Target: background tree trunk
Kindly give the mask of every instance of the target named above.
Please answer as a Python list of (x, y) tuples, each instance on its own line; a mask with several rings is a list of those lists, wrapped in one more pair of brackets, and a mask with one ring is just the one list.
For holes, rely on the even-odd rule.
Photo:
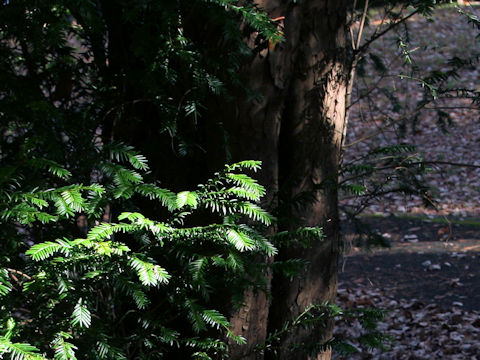
[[(270, 210), (276, 208), (278, 204), (279, 142), (281, 116), (284, 108), (283, 96), (282, 91), (273, 85), (270, 70), (270, 65), (265, 55), (257, 55), (248, 66), (246, 71), (248, 75), (248, 87), (262, 96), (262, 101), (254, 101), (250, 99), (244, 99), (233, 104), (234, 118), (229, 114), (224, 114), (224, 118), (228, 121), (227, 130), (230, 135), (231, 156), (234, 162), (247, 159), (253, 159), (262, 161), (262, 171), (255, 176), (261, 184), (266, 187), (267, 193), (263, 200), (263, 206)], [(245, 305), (236, 311), (231, 318), (232, 329), (235, 334), (240, 334), (247, 339), (247, 346), (236, 346), (232, 344), (231, 359), (263, 359), (263, 355), (254, 351), (254, 347), (265, 342), (267, 330), (269, 307), (269, 300), (265, 292), (252, 290), (245, 293)], [(267, 280), (271, 282), (271, 274), (267, 274)], [(263, 259), (267, 262), (272, 260)], [(276, 230), (272, 229), (271, 234)]]
[[(302, 258), (310, 264), (299, 277), (291, 280), (275, 273), (272, 282), (272, 299), (270, 309), (266, 296), (258, 293), (247, 295), (246, 306), (236, 312), (232, 319), (235, 332), (246, 337), (251, 350), (232, 349), (232, 358), (256, 359), (263, 358), (262, 354), (251, 351), (252, 347), (265, 341), (267, 331), (273, 331), (300, 314), (309, 305), (335, 301), (338, 248), (337, 178), (345, 117), (345, 103), (347, 76), (346, 53), (346, 1), (330, 0), (313, 0), (287, 4), (280, 0), (264, 0), (259, 2), (272, 19), (284, 16), (285, 42), (262, 49), (245, 68), (250, 88), (263, 96), (261, 101), (242, 100), (235, 104), (235, 118), (229, 122), (233, 160), (255, 158), (264, 161), (260, 181), (268, 187), (267, 203), (272, 206), (283, 205), (283, 210), (279, 219), (279, 230), (292, 230), (307, 226), (322, 226), (326, 237), (308, 249), (297, 247), (282, 248), (277, 258), (281, 261), (291, 258)], [(332, 323), (306, 330), (297, 329), (284, 335), (274, 353), (265, 354), (267, 358), (293, 359), (330, 359), (330, 351), (310, 355), (290, 348), (293, 343), (323, 343), (331, 337)], [(298, 203), (300, 198), (309, 200)]]
[[(271, 18), (277, 18), (285, 36), (285, 41), (278, 44), (269, 43), (253, 35), (250, 44), (256, 53), (243, 68), (247, 86), (258, 96), (245, 97), (244, 92), (229, 103), (208, 103), (207, 153), (196, 155), (194, 163), (191, 159), (176, 159), (168, 172), (162, 165), (172, 158), (169, 148), (159, 152), (158, 143), (169, 145), (169, 141), (145, 141), (149, 137), (158, 139), (158, 132), (152, 131), (146, 134), (138, 123), (119, 122), (111, 129), (118, 139), (133, 143), (149, 158), (154, 171), (161, 171), (164, 184), (177, 190), (199, 182), (224, 162), (223, 141), (213, 130), (218, 122), (223, 122), (228, 136), (232, 162), (249, 159), (262, 160), (262, 172), (255, 177), (268, 189), (263, 206), (279, 214), (278, 230), (293, 230), (308, 226), (322, 226), (325, 233), (325, 240), (308, 249), (297, 247), (282, 248), (276, 260), (284, 261), (291, 258), (304, 259), (310, 264), (300, 277), (291, 280), (278, 274), (267, 274), (268, 286), (273, 298), (261, 291), (248, 291), (245, 295), (245, 305), (234, 311), (231, 320), (234, 333), (244, 336), (248, 342), (247, 347), (231, 345), (231, 359), (259, 359), (276, 357), (283, 359), (330, 358), (329, 351), (311, 357), (308, 353), (291, 352), (290, 347), (296, 343), (323, 343), (331, 337), (331, 324), (307, 330), (296, 329), (284, 335), (274, 353), (265, 354), (255, 349), (255, 345), (264, 345), (268, 332), (280, 329), (285, 322), (297, 317), (307, 306), (335, 300), (338, 242), (337, 191), (336, 187), (345, 114), (345, 102), (347, 75), (346, 56), (346, 0), (305, 0), (297, 3), (278, 0), (258, 0), (259, 6), (265, 9)], [(143, 106), (142, 123), (152, 130), (159, 126), (151, 122), (147, 107)], [(143, 98), (141, 91), (131, 84), (133, 93), (125, 95), (125, 101)], [(121, 52), (124, 44), (111, 40), (111, 53)], [(127, 64), (116, 63), (120, 70)], [(115, 28), (115, 23), (109, 23), (109, 27)], [(155, 144), (147, 149), (145, 144)]]

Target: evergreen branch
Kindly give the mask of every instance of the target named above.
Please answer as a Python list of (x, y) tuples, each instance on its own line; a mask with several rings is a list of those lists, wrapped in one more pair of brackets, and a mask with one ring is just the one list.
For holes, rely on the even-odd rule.
[(203, 310), (202, 316), (204, 321), (208, 324), (217, 328), (218, 329), (221, 327), (227, 329), (230, 327), (230, 323), (228, 321), (225, 316), (222, 315), (219, 311), (215, 310)]
[(125, 161), (129, 163), (136, 169), (145, 171), (149, 169), (148, 165), (147, 160), (144, 156), (135, 151), (133, 147), (125, 144), (121, 142), (116, 142), (108, 145), (106, 149), (110, 154), (110, 158), (117, 161)]
[(36, 261), (44, 260), (53, 255), (56, 251), (61, 251), (67, 254), (72, 247), (67, 239), (57, 239), (56, 242), (51, 242), (49, 241), (33, 245), (29, 250), (27, 250), (25, 254), (29, 256)]
[(361, 54), (365, 52), (373, 42), (377, 40), (381, 37), (390, 32), (392, 29), (405, 22), (412, 17), (417, 14), (421, 12), (420, 9), (416, 9), (406, 16), (405, 16), (401, 19), (394, 22), (393, 22), (383, 30), (377, 33), (376, 33), (369, 39), (359, 47), (356, 49), (356, 53)]
[(234, 245), (236, 249), (242, 252), (247, 250), (251, 250), (255, 248), (255, 246), (254, 241), (250, 238), (244, 233), (240, 231), (237, 231), (233, 229), (229, 229), (226, 235), (229, 242)]
[(138, 276), (140, 280), (144, 286), (156, 286), (162, 283), (168, 283), (170, 276), (163, 268), (148, 261), (144, 261), (139, 258), (135, 256), (130, 256), (129, 261), (129, 265), (132, 269), (136, 271)]
[(186, 205), (190, 206), (192, 208), (196, 208), (198, 203), (198, 195), (194, 192), (188, 191), (184, 191), (177, 194), (176, 203), (177, 210), (182, 208)]
[(29, 165), (39, 168), (46, 169), (52, 174), (59, 178), (64, 180), (68, 180), (72, 175), (70, 171), (56, 162), (48, 159), (42, 158), (33, 158), (26, 163)]
[(7, 294), (12, 290), (12, 286), (9, 280), (8, 272), (7, 269), (0, 269), (0, 297), (1, 297)]
[(40, 351), (35, 347), (26, 343), (13, 343), (8, 339), (0, 336), (0, 354), (9, 354), (11, 360), (48, 360), (42, 356), (38, 352)]
[(140, 184), (135, 187), (135, 191), (138, 193), (151, 199), (156, 199), (160, 201), (163, 206), (167, 207), (168, 210), (172, 211), (177, 208), (177, 201), (176, 203), (177, 198), (175, 194), (167, 189), (163, 189), (158, 187), (153, 184)]
[(52, 348), (54, 351), (54, 360), (77, 360), (75, 352), (78, 348), (71, 343), (64, 340), (66, 339), (70, 339), (73, 337), (71, 334), (64, 332), (60, 332), (56, 337), (52, 343)]
[(83, 327), (87, 328), (90, 327), (91, 323), (91, 314), (90, 312), (84, 303), (83, 299), (81, 298), (80, 297), (77, 303), (74, 308), (74, 310), (72, 314), (72, 318), (71, 322), (72, 326), (80, 325), (78, 326)]

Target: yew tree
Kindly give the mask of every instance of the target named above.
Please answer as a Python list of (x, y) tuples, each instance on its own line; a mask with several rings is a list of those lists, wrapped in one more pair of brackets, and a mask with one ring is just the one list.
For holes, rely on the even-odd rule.
[[(338, 181), (355, 69), (369, 44), (360, 42), (369, 1), (325, 0), (252, 0), (42, 1), (10, 1), (0, 4), (0, 174), (1, 248), (0, 267), (0, 351), (18, 359), (146, 359), (191, 357), (201, 359), (330, 359), (333, 318), (339, 248)], [(428, 12), (434, 1), (403, 1), (417, 12)], [(361, 24), (353, 31), (349, 30), (354, 23)], [(404, 21), (392, 18), (392, 25)], [(395, 1), (380, 1), (381, 6)]]
[[(268, 188), (266, 200), (270, 206), (278, 209), (277, 231), (285, 231), (302, 236), (300, 229), (307, 227), (322, 227), (324, 235), (305, 244), (300, 241), (287, 245), (279, 243), (279, 253), (275, 261), (301, 259), (309, 264), (292, 280), (280, 272), (272, 274), (270, 307), (263, 293), (252, 294), (252, 303), (241, 309), (233, 321), (234, 327), (256, 342), (263, 343), (268, 333), (282, 328), (283, 324), (295, 318), (311, 305), (335, 301), (339, 234), (336, 181), (341, 158), (341, 150), (346, 123), (345, 108), (349, 69), (348, 65), (346, 24), (347, 18), (347, 1), (306, 1), (300, 2), (262, 1), (261, 5), (271, 18), (277, 18), (285, 40), (277, 44), (265, 44), (245, 67), (249, 87), (263, 96), (256, 102), (245, 100), (235, 102), (235, 119), (229, 122), (235, 138), (231, 140), (234, 159), (255, 157), (262, 161), (263, 167), (259, 180)], [(300, 327), (281, 335), (268, 354), (278, 359), (305, 358), (311, 353), (316, 354), (315, 345), (322, 345), (331, 338), (331, 323), (327, 321), (304, 329)], [(313, 358), (328, 358), (328, 352)], [(312, 344), (302, 348), (294, 344)]]

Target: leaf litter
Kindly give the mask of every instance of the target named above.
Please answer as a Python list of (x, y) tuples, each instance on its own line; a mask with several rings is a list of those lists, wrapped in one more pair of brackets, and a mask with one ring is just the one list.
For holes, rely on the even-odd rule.
[[(458, 97), (454, 94), (443, 96), (425, 106), (417, 113), (413, 111), (425, 93), (425, 87), (417, 81), (399, 76), (411, 71), (398, 49), (398, 37), (407, 36), (412, 40), (408, 47), (415, 50), (412, 55), (417, 77), (425, 77), (433, 70), (449, 71), (448, 60), (457, 56), (480, 55), (480, 42), (476, 31), (463, 15), (459, 14), (454, 7), (436, 10), (432, 23), (419, 16), (415, 16), (408, 22), (409, 32), (382, 36), (373, 47), (373, 52), (382, 56), (387, 69), (382, 72), (375, 72), (371, 63), (366, 65), (366, 76), (357, 80), (354, 90), (354, 101), (351, 109), (346, 142), (345, 163), (349, 163), (360, 154), (365, 154), (380, 146), (388, 146), (401, 143), (413, 144), (416, 148), (415, 155), (428, 162), (430, 170), (424, 176), (436, 206), (425, 206), (419, 196), (394, 193), (373, 199), (364, 212), (375, 214), (393, 214), (406, 213), (436, 216), (443, 215), (466, 217), (480, 217), (480, 107), (468, 98)], [(466, 88), (480, 91), (480, 66), (475, 62), (470, 66), (465, 66), (458, 71), (458, 77), (453, 77), (443, 85), (448, 89)], [(345, 197), (340, 205), (358, 205), (361, 198)], [(451, 166), (444, 163), (468, 164), (473, 166)], [(480, 7), (467, 8), (478, 15)], [(362, 97), (367, 92), (369, 97)], [(445, 114), (443, 118), (438, 114)]]
[[(335, 352), (332, 359), (480, 359), (480, 284), (478, 280), (480, 269), (478, 258), (480, 231), (478, 226), (452, 239), (447, 225), (434, 226), (422, 224), (400, 230), (387, 227), (380, 229), (393, 246), (391, 250), (375, 250), (370, 252), (351, 246), (344, 260), (339, 282), (337, 302), (342, 308), (373, 307), (388, 310), (385, 319), (378, 323), (378, 330), (394, 339), (385, 350), (362, 348), (358, 343), (352, 342), (360, 351), (356, 354), (343, 357)], [(401, 135), (395, 126), (385, 128), (385, 117), (400, 117), (392, 109), (389, 100), (377, 93), (375, 106), (360, 101), (352, 107), (347, 140), (347, 144), (354, 144), (346, 150), (345, 161), (350, 161), (357, 154), (365, 153), (379, 146), (386, 146), (401, 141), (414, 144), (424, 160), (480, 165), (480, 120), (478, 106), (465, 99), (443, 99), (434, 106), (444, 108), (452, 121), (442, 128), (433, 110), (422, 111), (416, 123)], [(365, 210), (366, 214), (387, 215), (413, 214), (430, 217), (447, 216), (478, 219), (480, 215), (480, 168), (470, 167), (432, 166), (432, 171), (425, 176), (438, 202), (436, 208), (424, 206), (418, 197), (393, 194), (373, 201)], [(429, 71), (442, 64), (442, 58), (457, 56), (470, 52), (479, 52), (479, 44), (471, 25), (452, 8), (438, 10), (435, 14), (436, 21), (431, 23), (419, 17), (414, 17), (409, 23), (413, 40), (412, 48), (423, 50), (414, 54), (419, 64)], [(393, 87), (402, 90), (399, 99), (405, 107), (404, 112), (412, 108), (423, 90), (413, 82), (401, 82), (392, 76), (404, 66), (394, 50), (392, 39), (385, 38), (375, 46), (386, 55), (391, 76), (386, 77)], [(364, 332), (360, 323), (338, 319), (334, 336), (338, 338), (356, 338)], [(453, 86), (459, 85), (479, 89), (480, 67), (473, 66), (462, 70)], [(367, 89), (368, 83), (359, 83), (356, 94)], [(340, 204), (354, 204), (356, 199), (346, 198)], [(374, 136), (369, 136), (375, 128), (385, 129)], [(376, 79), (367, 79), (370, 84)]]

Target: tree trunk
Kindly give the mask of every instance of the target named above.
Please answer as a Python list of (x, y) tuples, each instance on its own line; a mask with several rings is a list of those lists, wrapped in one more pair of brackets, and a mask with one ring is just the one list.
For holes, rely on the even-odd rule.
[[(234, 160), (259, 157), (264, 162), (260, 180), (268, 189), (267, 202), (273, 205), (286, 204), (278, 225), (280, 230), (294, 230), (300, 227), (322, 226), (326, 237), (308, 249), (297, 246), (282, 248), (276, 260), (299, 258), (308, 261), (309, 265), (298, 278), (291, 280), (275, 273), (272, 282), (272, 300), (269, 308), (266, 296), (261, 294), (247, 294), (247, 304), (232, 317), (235, 333), (245, 336), (249, 344), (247, 349), (233, 348), (231, 358), (256, 359), (264, 358), (262, 353), (253, 351), (253, 346), (264, 343), (267, 333), (280, 329), (285, 322), (294, 319), (310, 305), (334, 301), (336, 292), (338, 244), (337, 179), (345, 118), (345, 101), (348, 70), (346, 63), (346, 0), (305, 0), (294, 3), (277, 0), (258, 1), (272, 19), (284, 16), (285, 42), (261, 50), (245, 69), (250, 87), (262, 95), (262, 101), (244, 100), (236, 103), (236, 115), (229, 128), (232, 139), (232, 152)], [(294, 329), (282, 336), (279, 346), (264, 357), (283, 359), (330, 359), (330, 351), (313, 351), (291, 350), (295, 343), (325, 343), (333, 335), (331, 322), (308, 330)], [(300, 198), (309, 200), (298, 204)]]
[[(233, 161), (252, 159), (262, 161), (262, 170), (255, 176), (261, 184), (267, 188), (267, 193), (263, 200), (263, 207), (270, 209), (277, 207), (278, 201), (279, 141), (281, 116), (284, 108), (281, 92), (272, 84), (269, 61), (263, 56), (259, 55), (255, 57), (247, 68), (248, 84), (251, 89), (261, 95), (262, 101), (254, 101), (247, 99), (234, 104), (234, 118), (232, 119), (230, 114), (225, 114), (224, 118), (228, 121), (227, 128), (230, 138), (231, 153)], [(245, 305), (236, 311), (231, 318), (232, 329), (235, 334), (241, 335), (247, 339), (247, 346), (239, 346), (231, 345), (231, 359), (262, 359), (263, 355), (255, 350), (255, 346), (264, 344), (267, 333), (268, 315), (270, 303), (267, 294), (261, 291), (248, 291), (245, 295)], [(267, 281), (271, 282), (271, 274), (267, 274)], [(268, 263), (273, 259), (262, 259)], [(272, 229), (271, 234), (276, 230)]]

